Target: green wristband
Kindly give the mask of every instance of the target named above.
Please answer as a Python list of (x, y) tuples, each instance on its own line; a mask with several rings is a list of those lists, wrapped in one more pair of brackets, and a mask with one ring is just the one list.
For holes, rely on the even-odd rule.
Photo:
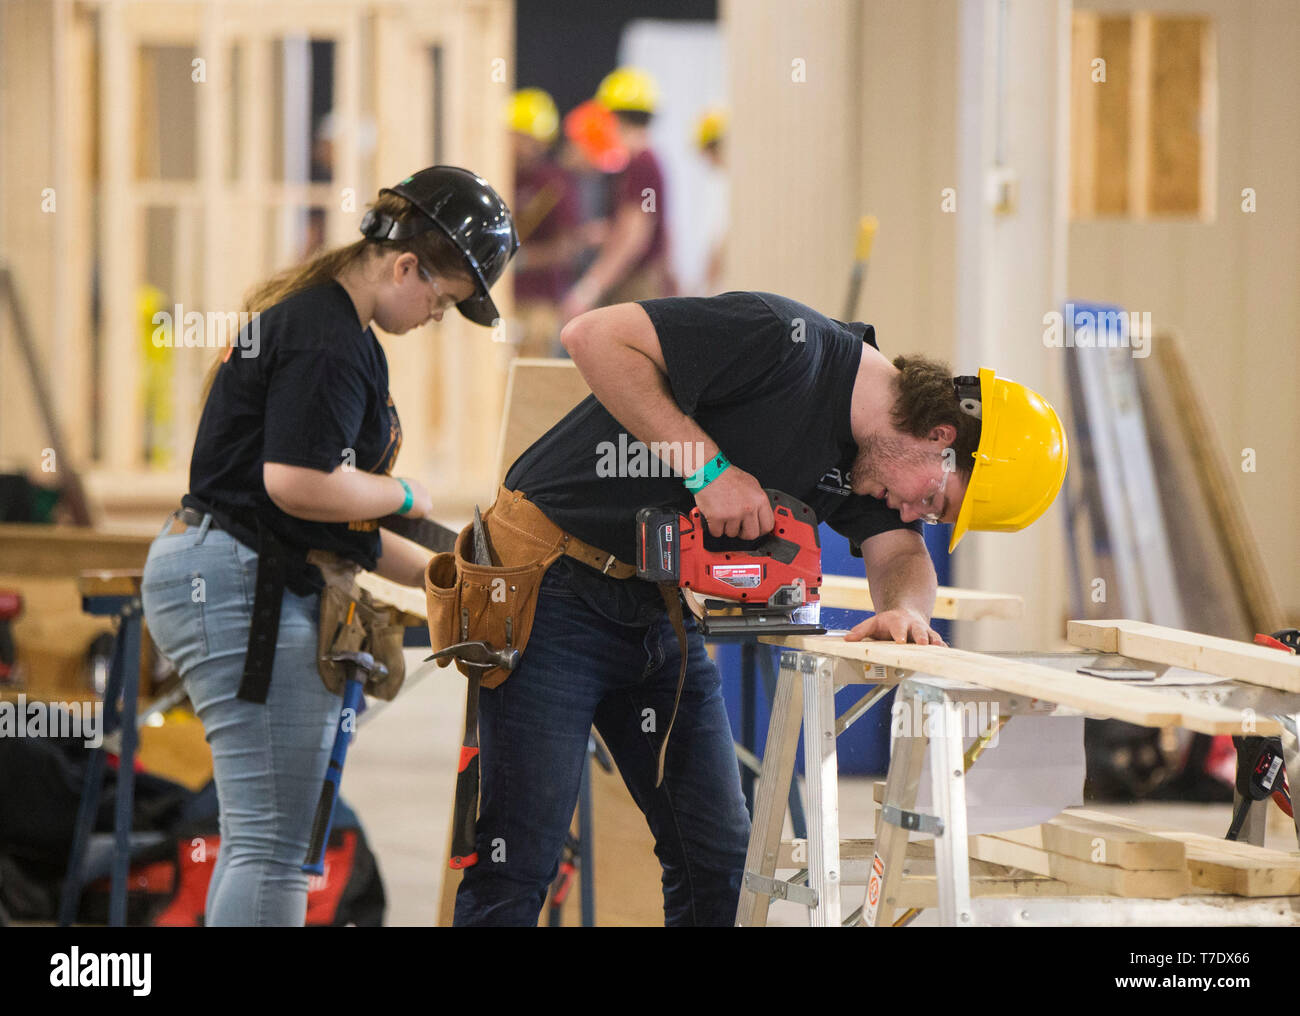
[(408, 481), (402, 478), (395, 478), (401, 485), (405, 493), (405, 497), (401, 506), (397, 509), (396, 514), (400, 515), (404, 515), (413, 507), (413, 491)]
[(692, 493), (698, 493), (725, 471), (731, 464), (720, 451), (702, 467), (684, 481), (685, 488)]

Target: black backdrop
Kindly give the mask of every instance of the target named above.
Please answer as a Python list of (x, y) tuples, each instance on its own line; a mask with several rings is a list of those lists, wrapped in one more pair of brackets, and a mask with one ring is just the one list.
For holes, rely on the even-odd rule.
[(717, 20), (717, 0), (564, 0), (516, 0), (516, 87), (540, 87), (552, 94), (562, 115), (593, 95), (602, 77), (615, 67), (621, 33), (628, 22), (640, 19), (686, 20)]

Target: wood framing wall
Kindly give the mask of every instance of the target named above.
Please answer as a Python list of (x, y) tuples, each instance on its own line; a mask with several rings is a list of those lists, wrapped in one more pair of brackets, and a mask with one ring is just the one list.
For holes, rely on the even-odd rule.
[[(499, 115), (513, 82), (513, 0), (318, 0), (269, 4), (246, 0), (16, 0), (2, 5), (5, 147), (1, 156), (0, 253), (14, 264), (72, 449), (83, 467), (96, 466), (91, 490), (110, 502), (169, 500), (183, 489), (204, 375), (217, 354), (213, 349), (177, 349), (158, 359), (171, 399), (170, 468), (147, 469), (143, 388), (152, 376), (138, 302), (141, 287), (166, 277), (163, 306), (224, 313), (239, 310), (249, 286), (300, 258), (293, 219), (312, 207), (323, 209), (327, 245), (352, 242), (361, 216), (377, 190), (439, 159), (472, 168), (509, 195), (511, 162)], [(424, 479), (438, 503), (482, 500), (490, 491), (509, 347), (451, 313), (443, 323), (400, 336), (381, 336), (389, 357), (392, 392), (406, 430), (399, 470)], [(276, 93), (288, 87), (286, 45), (302, 53), (308, 39), (333, 41), (334, 166), (330, 181), (313, 183), (283, 170), (286, 116)], [(22, 372), (0, 374), (0, 467), (36, 469), (45, 444)], [(57, 215), (41, 211), (42, 188), (56, 189)], [(99, 329), (91, 315), (92, 285), (99, 291)], [(170, 159), (188, 172), (159, 173)], [(509, 313), (508, 282), (497, 304)]]
[[(1174, 329), (1182, 336), (1196, 388), (1205, 394), (1208, 413), (1246, 509), (1247, 521), (1263, 548), (1265, 562), (1291, 624), (1300, 620), (1300, 529), (1295, 524), (1293, 507), (1300, 492), (1295, 465), (1300, 409), (1293, 382), (1300, 373), (1300, 118), (1297, 114), (1300, 69), (1293, 56), (1300, 46), (1300, 5), (1262, 0), (1167, 0), (1157, 6), (1162, 13), (1204, 15), (1212, 19), (1216, 33), (1218, 96), (1216, 211), (1213, 221), (1134, 222), (1117, 218), (1073, 223), (1069, 229), (1069, 294), (1076, 299), (1107, 299), (1130, 310), (1150, 311), (1155, 334)], [(1124, 14), (1148, 6), (1132, 0), (1090, 0), (1077, 8)], [(1255, 472), (1242, 471), (1245, 449), (1254, 449)], [(1245, 188), (1254, 190), (1255, 212), (1243, 210)]]

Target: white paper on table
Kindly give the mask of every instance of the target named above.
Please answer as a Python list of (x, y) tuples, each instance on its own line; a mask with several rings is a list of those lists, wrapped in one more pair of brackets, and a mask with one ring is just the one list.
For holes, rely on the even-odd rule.
[[(1041, 824), (1059, 815), (1064, 809), (1082, 805), (1085, 768), (1083, 717), (1015, 716), (1000, 730), (996, 743), (985, 750), (965, 777), (969, 835), (1018, 829)], [(916, 811), (933, 815), (929, 758), (927, 753), (918, 790)], [(974, 742), (974, 736), (964, 738), (964, 749)]]

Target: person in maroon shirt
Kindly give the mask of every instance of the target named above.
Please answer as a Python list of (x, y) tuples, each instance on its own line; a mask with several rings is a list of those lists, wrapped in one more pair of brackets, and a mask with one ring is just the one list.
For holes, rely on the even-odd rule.
[(595, 260), (565, 298), (561, 308), (561, 318), (566, 321), (596, 306), (675, 295), (676, 287), (668, 264), (669, 244), (663, 172), (658, 159), (649, 144), (649, 126), (657, 101), (657, 86), (647, 73), (634, 68), (618, 68), (602, 81), (595, 99), (615, 114), (621, 139), (629, 154), (628, 164), (616, 180), (610, 231)]
[(516, 223), (522, 246), (515, 259), (514, 287), (517, 316), (523, 325), (518, 352), (520, 356), (550, 356), (558, 349), (559, 303), (574, 281), (573, 263), (580, 248), (578, 230), (580, 214), (577, 192), (570, 175), (552, 158), (551, 148), (558, 133), (559, 115), (551, 96), (541, 89), (529, 88), (513, 93), (507, 111), (515, 164), (515, 193)]

